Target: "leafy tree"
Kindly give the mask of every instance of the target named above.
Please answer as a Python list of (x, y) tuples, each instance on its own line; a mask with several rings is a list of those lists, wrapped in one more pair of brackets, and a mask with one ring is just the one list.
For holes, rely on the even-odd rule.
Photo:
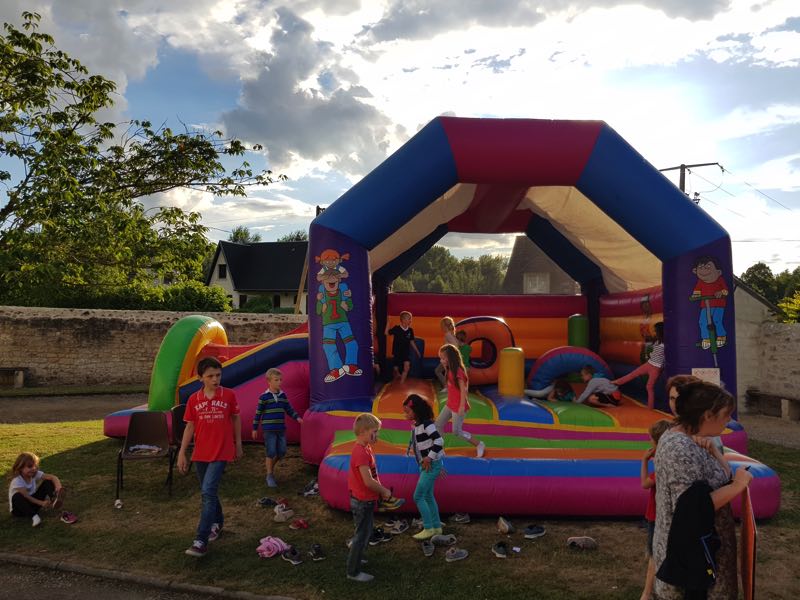
[(393, 291), (406, 291), (471, 294), (491, 294), (500, 292), (508, 264), (506, 256), (484, 255), (477, 258), (466, 258), (459, 260), (447, 249), (441, 246), (434, 246), (409, 269), (393, 282)]
[(88, 296), (98, 289), (121, 289), (134, 283), (143, 285), (168, 276), (175, 282), (199, 279), (208, 244), (199, 214), (164, 205), (146, 209), (141, 200), (180, 187), (220, 195), (244, 196), (249, 185), (267, 185), (274, 180), (270, 171), (254, 172), (246, 161), (229, 171), (221, 164), (224, 157), (241, 157), (248, 149), (238, 140), (224, 138), (221, 133), (188, 129), (178, 132), (143, 121), (133, 121), (122, 127), (96, 120), (96, 112), (113, 104), (114, 82), (90, 73), (79, 61), (58, 50), (52, 37), (38, 31), (39, 14), (24, 12), (21, 31), (6, 22), (0, 41), (0, 183), (6, 187), (6, 200), (0, 207), (0, 301), (27, 304), (51, 304), (83, 293)]
[(800, 291), (796, 291), (792, 297), (787, 297), (778, 303), (778, 307), (783, 311), (782, 321), (789, 323), (800, 323)]
[(800, 290), (800, 267), (796, 267), (793, 271), (785, 270), (775, 276), (776, 293), (777, 299), (793, 297), (796, 291)]
[(775, 277), (768, 265), (763, 262), (758, 262), (750, 267), (741, 275), (740, 279), (771, 302), (776, 303), (779, 299), (777, 292), (776, 282)]
[(251, 233), (248, 227), (244, 226), (235, 226), (229, 236), (228, 241), (242, 244), (255, 243), (260, 242), (262, 238), (259, 233)]
[(285, 242), (308, 241), (308, 232), (305, 230), (297, 230), (276, 239), (279, 242)]

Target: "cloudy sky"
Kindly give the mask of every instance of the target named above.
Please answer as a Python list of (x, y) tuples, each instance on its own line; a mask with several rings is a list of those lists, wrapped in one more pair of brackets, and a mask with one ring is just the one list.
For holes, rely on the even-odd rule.
[[(0, 20), (18, 23), (23, 9), (43, 14), (42, 30), (54, 34), (58, 45), (119, 84), (114, 119), (143, 118), (176, 125), (181, 121), (210, 128), (265, 146), (266, 152), (250, 160), (289, 176), (289, 182), (253, 192), (247, 200), (217, 199), (198, 193), (176, 192), (159, 201), (200, 211), (213, 239), (224, 239), (235, 225), (245, 225), (268, 241), (309, 224), (316, 204), (327, 206), (432, 118), (441, 115), (605, 120), (659, 169), (681, 164), (719, 162), (723, 167), (694, 168), (687, 179), (688, 192), (699, 194), (700, 205), (731, 232), (736, 272), (761, 259), (776, 270), (800, 266), (800, 5), (791, 0), (390, 0), (2, 0)], [(448, 236), (444, 242), (460, 255), (510, 251), (511, 241), (504, 237)]]

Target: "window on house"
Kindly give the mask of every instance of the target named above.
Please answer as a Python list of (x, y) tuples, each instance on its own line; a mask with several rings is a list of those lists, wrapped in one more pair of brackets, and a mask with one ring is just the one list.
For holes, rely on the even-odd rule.
[(273, 308), (280, 308), (281, 306), (281, 296), (277, 294), (273, 296)]
[(218, 278), (221, 279), (226, 279), (227, 277), (227, 265), (225, 264), (219, 264), (218, 267)]
[(525, 272), (523, 278), (523, 294), (550, 294), (550, 273), (546, 272)]
[(239, 297), (239, 308), (241, 308), (245, 307), (248, 300), (248, 296), (242, 293)]

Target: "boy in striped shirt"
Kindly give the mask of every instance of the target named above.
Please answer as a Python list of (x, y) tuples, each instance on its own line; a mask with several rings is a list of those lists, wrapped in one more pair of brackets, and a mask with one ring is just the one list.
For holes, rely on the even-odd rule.
[(282, 374), (278, 368), (270, 368), (266, 374), (268, 389), (260, 396), (253, 422), (252, 439), (257, 439), (259, 426), (262, 428), (266, 454), (266, 467), (267, 471), (266, 482), (267, 486), (273, 488), (278, 486), (274, 477), (274, 470), (280, 459), (284, 457), (286, 452), (285, 419), (286, 414), (301, 424), (302, 420), (290, 404), (285, 393), (281, 390)]

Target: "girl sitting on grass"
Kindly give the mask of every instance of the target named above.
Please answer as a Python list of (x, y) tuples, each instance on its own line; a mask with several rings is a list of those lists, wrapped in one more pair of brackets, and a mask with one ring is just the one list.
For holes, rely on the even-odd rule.
[[(16, 459), (12, 467), (13, 478), (9, 487), (9, 509), (13, 516), (31, 519), (33, 528), (41, 525), (42, 519), (39, 513), (43, 510), (58, 510), (63, 504), (65, 491), (58, 477), (51, 474), (46, 474), (39, 469), (40, 458), (33, 453), (23, 452)], [(64, 512), (61, 516), (61, 520), (70, 525), (78, 519), (72, 513)]]

